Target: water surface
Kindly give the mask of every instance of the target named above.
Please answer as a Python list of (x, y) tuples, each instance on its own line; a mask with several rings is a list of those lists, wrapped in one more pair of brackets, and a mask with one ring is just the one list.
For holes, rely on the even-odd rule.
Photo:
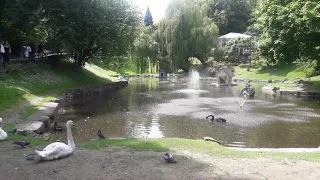
[[(275, 99), (271, 97), (265, 97), (259, 93), (263, 84), (255, 84), (257, 94), (253, 100), (246, 100), (235, 98), (234, 94), (238, 94), (244, 85), (240, 84), (234, 87), (217, 87), (208, 81), (199, 81), (196, 89), (191, 88), (187, 80), (183, 81), (177, 79), (162, 81), (151, 79), (138, 79), (130, 81), (129, 86), (113, 93), (104, 94), (86, 99), (82, 103), (73, 108), (73, 112), (60, 116), (61, 124), (72, 118), (77, 126), (73, 130), (73, 135), (76, 142), (84, 142), (95, 138), (99, 128), (107, 138), (155, 138), (174, 137), (194, 139), (199, 139), (205, 136), (209, 136), (222, 141), (224, 146), (243, 147), (265, 147), (272, 148), (299, 147), (318, 147), (320, 143), (320, 105), (316, 102), (297, 100)], [(204, 118), (210, 114), (227, 119), (227, 124), (212, 123)], [(63, 140), (66, 136), (63, 132), (56, 135)], [(239, 106), (239, 102), (244, 104), (242, 110)]]

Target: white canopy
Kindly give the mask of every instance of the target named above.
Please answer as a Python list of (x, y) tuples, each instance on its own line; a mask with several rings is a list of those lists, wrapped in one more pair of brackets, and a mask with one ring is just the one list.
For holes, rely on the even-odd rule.
[(219, 39), (233, 39), (240, 38), (245, 39), (250, 38), (253, 36), (237, 33), (231, 33), (233, 32), (229, 33), (225, 35), (219, 37)]

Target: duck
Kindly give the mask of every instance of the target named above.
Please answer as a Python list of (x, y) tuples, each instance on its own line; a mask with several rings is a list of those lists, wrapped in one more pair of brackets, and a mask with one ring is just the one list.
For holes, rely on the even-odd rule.
[(73, 154), (75, 148), (75, 144), (72, 136), (71, 127), (75, 125), (74, 124), (72, 120), (68, 120), (66, 124), (67, 136), (68, 144), (67, 144), (60, 142), (56, 142), (52, 143), (47, 146), (41, 151), (35, 150), (35, 153), (39, 156), (41, 160), (53, 160), (62, 158), (70, 155)]
[(97, 134), (100, 139), (105, 139), (104, 135), (102, 134), (101, 130), (98, 130), (98, 134)]
[(17, 128), (14, 128), (14, 129), (7, 132), (7, 134), (15, 134), (17, 132)]
[(58, 125), (56, 121), (54, 124), (54, 130), (57, 131), (62, 131), (62, 126)]
[(210, 115), (206, 117), (207, 120), (210, 116), (211, 118), (212, 124), (214, 121), (219, 122), (225, 123), (227, 120), (223, 118), (220, 117), (215, 119), (216, 118), (212, 115)]
[(29, 146), (30, 148), (29, 144), (30, 146), (30, 142), (26, 141), (16, 141), (12, 143), (12, 144), (20, 146), (21, 148), (25, 148), (25, 146)]
[(164, 155), (164, 160), (168, 163), (177, 163), (177, 162), (170, 153), (166, 152)]
[(6, 132), (3, 130), (1, 125), (2, 123), (2, 119), (0, 116), (0, 141), (2, 141), (6, 140), (8, 136)]

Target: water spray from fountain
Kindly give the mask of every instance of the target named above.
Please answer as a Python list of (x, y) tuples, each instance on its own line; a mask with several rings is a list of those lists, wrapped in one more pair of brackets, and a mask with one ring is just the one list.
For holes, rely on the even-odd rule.
[(225, 81), (223, 82), (227, 82), (226, 83), (233, 93), (235, 97), (235, 99), (236, 99), (238, 103), (240, 108), (243, 109), (243, 105), (245, 104), (246, 100), (246, 98), (244, 98), (244, 101), (241, 101), (242, 97), (241, 99), (235, 92), (231, 84), (231, 82), (228, 82), (226, 78), (219, 77), (221, 78)]
[(193, 69), (189, 71), (189, 78), (188, 89), (193, 89), (198, 90), (199, 88), (199, 83), (200, 77), (199, 72)]

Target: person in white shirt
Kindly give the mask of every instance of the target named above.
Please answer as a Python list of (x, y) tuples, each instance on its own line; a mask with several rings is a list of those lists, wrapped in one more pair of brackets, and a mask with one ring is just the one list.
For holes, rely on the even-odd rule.
[(26, 49), (25, 50), (24, 54), (25, 58), (29, 58), (29, 55), (31, 51), (31, 47), (29, 46), (22, 46)]
[(2, 40), (0, 40), (0, 62), (4, 61), (3, 60), (3, 57), (5, 53), (4, 45), (3, 47), (4, 41)]

